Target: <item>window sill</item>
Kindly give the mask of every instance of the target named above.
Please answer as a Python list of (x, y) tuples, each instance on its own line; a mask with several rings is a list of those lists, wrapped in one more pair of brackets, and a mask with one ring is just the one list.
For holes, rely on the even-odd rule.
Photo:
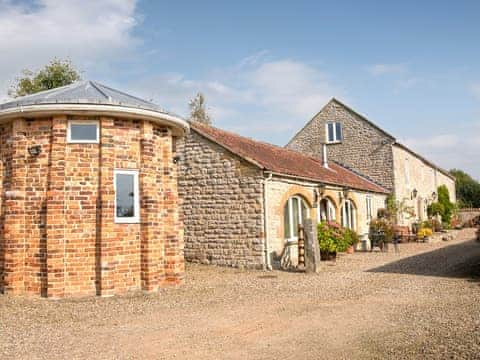
[(325, 143), (327, 144), (340, 144), (343, 142), (341, 141), (331, 141), (329, 142)]
[(140, 219), (122, 219), (116, 218), (114, 222), (116, 223), (114, 224), (140, 224)]

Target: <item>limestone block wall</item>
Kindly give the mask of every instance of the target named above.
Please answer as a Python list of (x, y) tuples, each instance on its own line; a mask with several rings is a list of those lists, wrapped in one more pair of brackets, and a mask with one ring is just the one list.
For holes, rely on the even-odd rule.
[(185, 229), (185, 257), (186, 261), (225, 266), (252, 268), (262, 268), (264, 264), (263, 186), (263, 176), (261, 170), (207, 139), (192, 130), (185, 141), (179, 141), (177, 145), (178, 153), (182, 155), (179, 164), (179, 193), (182, 200), (182, 212)]
[[(171, 129), (156, 126), (148, 121), (125, 120), (105, 117), (89, 117), (100, 124), (100, 143), (79, 144), (67, 143), (66, 138), (68, 120), (78, 117), (58, 116), (38, 119), (16, 119), (0, 127), (2, 166), (1, 178), (0, 255), (0, 290), (4, 292), (41, 295), (51, 297), (98, 295), (106, 296), (140, 289), (151, 291), (168, 282), (179, 282), (183, 277), (183, 246), (182, 227), (178, 212), (178, 195), (176, 179), (176, 167), (173, 162)], [(139, 223), (120, 224), (114, 222), (114, 169), (139, 170), (141, 214)], [(29, 155), (28, 148), (39, 144), (41, 151), (38, 156)]]
[[(284, 208), (287, 201), (291, 196), (298, 195), (304, 199), (309, 209), (310, 218), (314, 219), (318, 219), (318, 207), (315, 202), (314, 191), (319, 189), (319, 184), (315, 184), (301, 181), (296, 181), (286, 178), (276, 177), (267, 182), (266, 190), (267, 200), (266, 218), (268, 233), (268, 252), (273, 263), (279, 258), (284, 250), (286, 243), (284, 236)], [(366, 198), (370, 197), (372, 201), (372, 218), (376, 217), (378, 209), (385, 208), (386, 195), (382, 194), (361, 192), (363, 191), (349, 190), (347, 197), (355, 204), (356, 210), (356, 231), (362, 239), (366, 240), (368, 236), (370, 220), (367, 216), (367, 211)], [(330, 202), (334, 205), (336, 212), (336, 221), (341, 223), (341, 209), (344, 203), (345, 197), (342, 188), (333, 186), (327, 186), (322, 189), (321, 198), (328, 198)], [(293, 262), (295, 263), (296, 250), (293, 246)]]
[[(434, 199), (432, 196), (434, 192), (437, 193), (438, 186), (445, 184), (449, 190), (451, 200), (456, 202), (455, 195), (455, 184), (454, 180), (445, 175), (437, 169), (431, 166), (410, 152), (398, 146), (393, 146), (395, 181), (395, 196), (397, 200), (404, 201), (407, 206), (413, 207), (415, 213), (415, 217), (401, 216), (399, 220), (401, 224), (407, 225), (419, 220), (425, 220), (427, 217), (426, 211), (427, 207)], [(415, 188), (417, 191), (417, 197), (413, 199), (412, 193)]]
[(342, 123), (343, 137), (342, 142), (327, 145), (329, 158), (347, 166), (369, 177), (387, 189), (392, 190), (394, 185), (393, 172), (393, 156), (391, 145), (393, 139), (362, 119), (356, 114), (334, 100), (332, 100), (290, 141), (287, 147), (319, 158), (322, 156), (322, 144), (326, 142), (326, 123), (333, 121)]

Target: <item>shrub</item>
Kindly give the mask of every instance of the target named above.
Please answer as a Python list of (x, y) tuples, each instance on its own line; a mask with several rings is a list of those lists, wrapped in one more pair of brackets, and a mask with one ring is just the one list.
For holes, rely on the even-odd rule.
[(394, 227), (385, 219), (375, 219), (370, 222), (369, 235), (371, 239), (376, 233), (380, 232), (384, 234), (383, 237), (383, 242), (387, 243), (392, 242), (394, 235)]
[(422, 228), (418, 231), (417, 236), (420, 238), (429, 237), (433, 235), (433, 233), (431, 229), (429, 228)]
[(345, 228), (334, 222), (323, 221), (317, 225), (317, 236), (318, 238), (320, 251), (325, 252), (331, 253), (338, 252), (342, 252), (346, 251), (349, 246), (357, 244), (359, 241), (359, 237), (357, 233), (352, 230)]
[(339, 251), (339, 245), (343, 238), (343, 233), (340, 225), (339, 225), (334, 222), (323, 221), (317, 225), (317, 236), (319, 243), (319, 247), (320, 251), (329, 253), (333, 253)]
[(438, 201), (431, 204), (427, 209), (429, 216), (435, 216), (440, 215), (444, 224), (449, 227), (451, 223), (451, 219), (455, 212), (456, 206), (451, 202), (448, 189), (445, 185), (438, 186)]

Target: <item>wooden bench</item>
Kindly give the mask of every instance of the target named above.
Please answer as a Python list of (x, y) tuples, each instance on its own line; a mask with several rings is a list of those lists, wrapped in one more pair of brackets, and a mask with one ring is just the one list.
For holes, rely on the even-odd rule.
[(400, 242), (404, 242), (415, 241), (417, 237), (416, 234), (412, 233), (409, 226), (404, 226), (396, 225), (394, 228), (394, 236), (400, 239)]

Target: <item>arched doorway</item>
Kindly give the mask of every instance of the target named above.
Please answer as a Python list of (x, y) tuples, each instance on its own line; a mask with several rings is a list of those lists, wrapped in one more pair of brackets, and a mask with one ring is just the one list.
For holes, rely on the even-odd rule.
[(346, 199), (348, 200), (345, 200), (341, 210), (341, 223), (343, 227), (348, 228), (352, 230), (356, 230), (356, 208), (354, 203), (350, 199)]
[(284, 236), (285, 240), (290, 241), (298, 241), (298, 225), (303, 224), (305, 219), (309, 218), (309, 211), (307, 203), (301, 196), (296, 195), (289, 198), (284, 207)]
[(332, 200), (328, 198), (324, 198), (319, 202), (317, 212), (317, 220), (318, 222), (325, 221), (336, 221), (336, 208)]

